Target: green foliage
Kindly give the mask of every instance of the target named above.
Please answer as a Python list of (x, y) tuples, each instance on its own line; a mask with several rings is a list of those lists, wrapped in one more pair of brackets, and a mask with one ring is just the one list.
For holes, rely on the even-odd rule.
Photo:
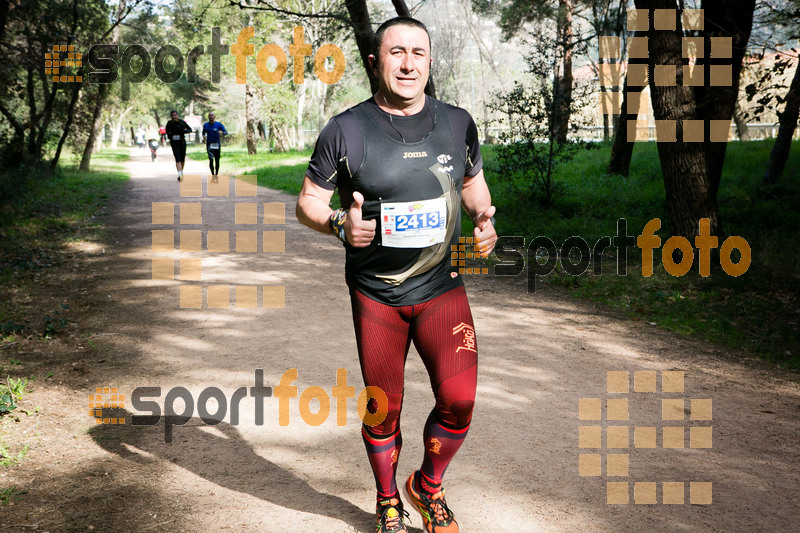
[(7, 391), (0, 385), (0, 416), (7, 414), (15, 410), (17, 407), (16, 399), (13, 394)]
[[(258, 178), (258, 185), (280, 190), (293, 194), (299, 194), (311, 154), (310, 150), (271, 153), (264, 151), (252, 156), (248, 155), (246, 148), (239, 146), (225, 146), (221, 165), (230, 174), (255, 174)], [(205, 150), (200, 147), (194, 147), (187, 150), (187, 157), (195, 160), (206, 161), (207, 157)]]
[(22, 494), (15, 485), (4, 489), (0, 490), (0, 506), (7, 505), (16, 499), (19, 499), (19, 495)]
[[(529, 43), (532, 51), (526, 58), (527, 72), (530, 76), (530, 82), (516, 81), (510, 91), (496, 95), (496, 99), (489, 107), (505, 115), (505, 124), (510, 128), (499, 135), (501, 143), (496, 149), (496, 171), (508, 193), (519, 196), (526, 201), (534, 201), (545, 207), (551, 206), (556, 198), (564, 193), (564, 186), (553, 178), (557, 168), (572, 160), (584, 144), (571, 138), (562, 143), (558, 138), (556, 121), (560, 109), (568, 108), (571, 116), (583, 104), (589, 93), (583, 88), (577, 87), (570, 102), (562, 102), (555, 92), (553, 78), (557, 63), (555, 43), (542, 35)], [(577, 132), (577, 124), (574, 115), (571, 125), (573, 134)]]
[[(20, 202), (7, 218), (0, 219), (0, 281), (15, 278), (60, 264), (62, 257), (57, 251), (68, 241), (77, 237), (83, 238), (100, 227), (99, 215), (110, 198), (110, 194), (121, 189), (128, 175), (110, 169), (115, 165), (123, 152), (127, 155), (127, 150), (109, 151), (100, 152), (95, 158), (98, 170), (87, 173), (60, 166), (53, 175), (35, 184), (24, 202)], [(3, 319), (3, 330), (9, 329), (19, 332), (20, 321)]]
[(15, 410), (18, 406), (17, 401), (21, 399), (26, 392), (26, 387), (29, 381), (24, 378), (20, 378), (16, 379), (8, 377), (5, 384), (0, 384), (0, 417)]
[[(7, 468), (21, 461), (27, 454), (30, 446), (26, 445), (18, 452), (14, 453), (4, 444), (0, 443), (0, 467)], [(8, 494), (4, 491), (0, 493), (0, 504), (8, 503), (10, 496), (14, 496), (15, 493)]]
[[(725, 234), (745, 237), (752, 250), (752, 263), (746, 275), (734, 279), (720, 271), (713, 271), (708, 278), (699, 277), (696, 265), (688, 275), (678, 278), (668, 275), (661, 265), (661, 253), (655, 253), (654, 275), (648, 279), (641, 275), (641, 257), (638, 249), (629, 250), (628, 276), (616, 275), (615, 249), (610, 249), (604, 258), (603, 275), (571, 276), (557, 272), (536, 282), (546, 281), (565, 288), (574, 296), (591, 299), (621, 310), (634, 320), (649, 322), (682, 333), (701, 337), (736, 350), (746, 351), (793, 368), (800, 368), (800, 320), (796, 311), (800, 284), (800, 236), (796, 230), (800, 223), (800, 185), (790, 174), (782, 183), (769, 187), (761, 185), (761, 177), (774, 140), (729, 143), (718, 197)], [(497, 210), (498, 234), (524, 236), (527, 242), (537, 236), (549, 236), (558, 246), (569, 236), (582, 236), (592, 247), (599, 237), (615, 235), (617, 219), (627, 219), (629, 235), (638, 235), (649, 219), (662, 219), (662, 245), (668, 236), (664, 229), (667, 220), (664, 189), (656, 143), (639, 143), (634, 153), (629, 178), (605, 174), (605, 166), (610, 156), (610, 145), (598, 145), (595, 150), (579, 150), (574, 158), (557, 169), (553, 177), (565, 188), (562, 196), (549, 208), (532, 208), (530, 203), (504, 189), (499, 176), (493, 171), (498, 147), (483, 147), (486, 176)], [(800, 142), (796, 141), (787, 168), (800, 169)]]
[(68, 320), (60, 315), (60, 311), (55, 311), (47, 315), (44, 320), (43, 331), (43, 336), (49, 339), (68, 325)]

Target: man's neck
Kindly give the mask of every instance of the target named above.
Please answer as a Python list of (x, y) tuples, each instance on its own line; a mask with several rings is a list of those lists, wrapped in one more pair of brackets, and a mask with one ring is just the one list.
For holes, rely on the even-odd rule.
[(408, 116), (420, 113), (424, 109), (426, 101), (425, 95), (423, 94), (421, 99), (416, 102), (406, 105), (402, 102), (394, 102), (386, 98), (386, 97), (380, 88), (379, 91), (375, 94), (374, 99), (379, 108), (389, 114), (401, 116)]

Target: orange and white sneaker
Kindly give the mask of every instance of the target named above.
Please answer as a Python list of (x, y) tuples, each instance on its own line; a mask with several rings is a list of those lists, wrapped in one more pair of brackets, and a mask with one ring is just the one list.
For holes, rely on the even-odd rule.
[(376, 506), (376, 533), (402, 533), (408, 531), (403, 520), (409, 517), (408, 512), (404, 510), (403, 505), (398, 497), (379, 500)]
[(414, 482), (415, 476), (419, 475), (419, 471), (415, 471), (408, 479), (404, 486), (404, 492), (407, 499), (416, 509), (421, 514), (426, 533), (458, 533), (459, 528), (452, 512), (448, 507), (445, 500), (445, 494), (443, 489), (432, 495), (428, 495), (424, 493), (418, 492), (414, 489)]

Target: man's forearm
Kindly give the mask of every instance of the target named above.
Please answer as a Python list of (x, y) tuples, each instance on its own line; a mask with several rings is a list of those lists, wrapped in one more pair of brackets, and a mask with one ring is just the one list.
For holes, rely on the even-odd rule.
[(307, 195), (302, 195), (298, 198), (296, 211), (298, 220), (303, 224), (321, 233), (331, 234), (331, 230), (329, 224), (330, 217), (333, 211), (328, 205), (317, 198)]
[(474, 222), (475, 217), (486, 210), (491, 206), (491, 196), (483, 175), (482, 169), (476, 176), (465, 180), (462, 190), (462, 205), (467, 213)]

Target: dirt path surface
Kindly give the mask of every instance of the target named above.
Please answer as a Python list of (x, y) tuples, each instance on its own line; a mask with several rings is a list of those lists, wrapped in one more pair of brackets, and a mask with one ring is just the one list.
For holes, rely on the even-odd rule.
[[(340, 368), (357, 394), (362, 390), (343, 268), (344, 252), (335, 240), (302, 227), (294, 218), (294, 197), (260, 188), (255, 196), (201, 197), (180, 197), (169, 150), (164, 150), (155, 164), (143, 152), (133, 151), (128, 189), (106, 220), (113, 234), (104, 249), (88, 250), (82, 267), (51, 288), (55, 297), (73, 298), (80, 334), (64, 341), (61, 356), (31, 357), (33, 364), (58, 366), (57, 381), (35, 390), (43, 412), (23, 430), (32, 438), (28, 457), (0, 479), (0, 487), (18, 487), (22, 495), (10, 506), (0, 507), (0, 531), (183, 531), (304, 532), (373, 531), (374, 485), (361, 440), (355, 398), (347, 402), (347, 424), (337, 426), (335, 398), (328, 419), (316, 428), (302, 421), (299, 395), (313, 385), (330, 395)], [(683, 339), (647, 324), (624, 319), (548, 291), (526, 294), (523, 282), (475, 275), (466, 280), (480, 348), (478, 396), (470, 435), (449, 468), (446, 483), (449, 502), (464, 532), (605, 531), (795, 531), (800, 517), (800, 388), (794, 374), (755, 364), (743, 365), (711, 345)], [(238, 387), (254, 387), (255, 369), (263, 369), (264, 385), (275, 387), (290, 368), (297, 368), (297, 398), (290, 399), (289, 426), (279, 426), (279, 401), (275, 396), (264, 399), (263, 425), (257, 425), (254, 398), (241, 399), (238, 425), (228, 416), (217, 426), (206, 425), (196, 413), (186, 425), (173, 427), (173, 443), (165, 443), (165, 426), (131, 427), (129, 415), (145, 413), (129, 403), (135, 387), (161, 387), (159, 405), (174, 387), (186, 387), (196, 400), (206, 387), (218, 387), (229, 401)], [(243, 253), (154, 253), (151, 248), (152, 229), (229, 231), (285, 229), (285, 253)], [(427, 376), (413, 346), (407, 365), (403, 425), (405, 444), (399, 463), (399, 482), (422, 462), (421, 429), (433, 402)], [(285, 286), (285, 308), (180, 309), (179, 287), (192, 285)], [(127, 425), (94, 425), (87, 411), (87, 396), (99, 386), (113, 386), (126, 395)], [(234, 225), (235, 203), (286, 203), (285, 226)], [(203, 258), (202, 281), (152, 280), (152, 258), (176, 258), (195, 258)], [(203, 225), (181, 225), (176, 205), (174, 227), (152, 224), (152, 202), (202, 203)], [(602, 420), (579, 420), (580, 398), (599, 399)], [(607, 391), (607, 371), (627, 371), (628, 393)], [(692, 399), (712, 399), (711, 421), (691, 419)], [(594, 427), (600, 427), (602, 448), (579, 448), (580, 426), (590, 446)], [(621, 486), (628, 505), (607, 504), (607, 482), (614, 482), (610, 496)], [(684, 448), (662, 448), (664, 426), (684, 428), (668, 431)], [(683, 372), (683, 392), (663, 392), (676, 375), (664, 371)], [(625, 407), (609, 400), (627, 399), (627, 420), (607, 420)], [(634, 447), (646, 443), (648, 432), (633, 428), (654, 428), (656, 448)], [(205, 163), (189, 160), (186, 174), (205, 172)], [(580, 454), (587, 472), (600, 476), (579, 476)], [(420, 531), (420, 517), (412, 513), (412, 531)], [(593, 402), (586, 401), (582, 415), (591, 417)], [(710, 482), (712, 503), (702, 506), (708, 486)], [(678, 420), (662, 420), (662, 409), (677, 416)], [(703, 416), (700, 402), (694, 404), (694, 416)], [(679, 496), (685, 503), (661, 503)], [(662, 399), (685, 399), (677, 406)], [(600, 473), (590, 470), (599, 459)]]

